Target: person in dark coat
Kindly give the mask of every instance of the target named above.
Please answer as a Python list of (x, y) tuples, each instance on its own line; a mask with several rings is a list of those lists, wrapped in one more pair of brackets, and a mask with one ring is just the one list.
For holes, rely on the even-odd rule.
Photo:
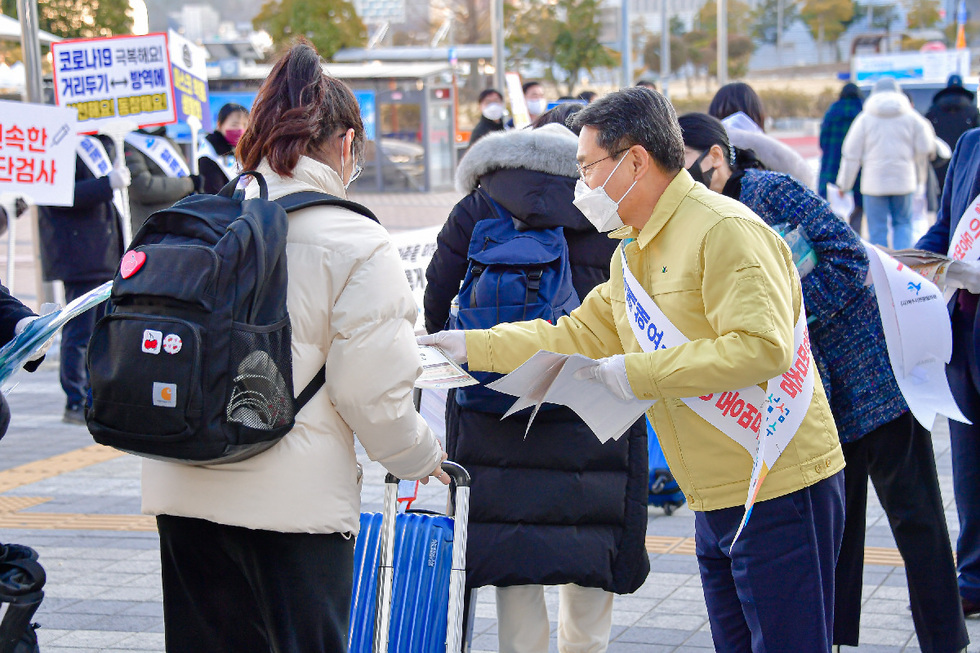
[(956, 588), (954, 563), (944, 514), (931, 436), (913, 417), (894, 378), (874, 289), (865, 283), (870, 262), (858, 236), (833, 214), (826, 202), (790, 176), (758, 169), (751, 153), (734, 153), (722, 123), (704, 114), (688, 114), (679, 118), (691, 168), (711, 189), (743, 202), (770, 226), (786, 224), (785, 230), (801, 229), (816, 254), (817, 262), (811, 271), (801, 271), (812, 353), (831, 406), (845, 457), (845, 523), (835, 580), (833, 644), (857, 647), (861, 609), (868, 478), (872, 479), (905, 565), (914, 624), (921, 650), (932, 653), (959, 653), (969, 642)]
[[(561, 585), (559, 604), (559, 649), (567, 643), (582, 646), (570, 650), (605, 650), (611, 628), (612, 593), (631, 593), (641, 586), (649, 571), (649, 560), (644, 547), (648, 469), (645, 423), (641, 419), (624, 437), (601, 444), (592, 431), (570, 410), (559, 406), (539, 413), (525, 439), (526, 420), (519, 417), (500, 420), (500, 415), (460, 408), (451, 392), (447, 407), (447, 453), (473, 474), (466, 573), (469, 587), (497, 586), (499, 651), (548, 650), (549, 628), (541, 585)], [(451, 304), (467, 271), (467, 249), (476, 222), (494, 217), (484, 191), (513, 215), (520, 228), (564, 227), (575, 290), (581, 298), (607, 278), (616, 242), (597, 232), (572, 203), (577, 177), (575, 134), (558, 124), (486, 136), (465, 156), (457, 171), (457, 189), (469, 193), (454, 208), (438, 237), (438, 248), (428, 268), (424, 302), (426, 329), (432, 334), (446, 327)]]
[(239, 173), (239, 166), (235, 153), (235, 149), (247, 125), (249, 113), (245, 107), (236, 103), (229, 103), (222, 106), (217, 115), (217, 125), (215, 131), (206, 136), (199, 152), (198, 163), (203, 193), (216, 194), (232, 179)]
[[(125, 160), (131, 174), (132, 182), (129, 192), (132, 231), (134, 235), (150, 215), (158, 210), (169, 207), (179, 200), (197, 191), (203, 190), (203, 184), (199, 175), (190, 175), (182, 156), (179, 160), (181, 170), (177, 172), (165, 170), (149, 156), (128, 141), (125, 146)], [(150, 130), (141, 130), (136, 133), (155, 137), (164, 141), (169, 151), (179, 153), (175, 145), (164, 135), (165, 130), (161, 128)]]
[[(66, 301), (70, 302), (101, 284), (113, 278), (124, 249), (121, 216), (114, 202), (114, 191), (130, 184), (130, 174), (127, 168), (112, 168), (115, 150), (112, 140), (105, 136), (81, 138), (76, 159), (74, 203), (71, 207), (39, 206), (39, 225), (42, 272), (45, 281), (63, 281)], [(63, 328), (60, 359), (60, 381), (66, 396), (66, 405), (63, 418), (66, 422), (84, 424), (84, 405), (88, 391), (88, 376), (85, 359), (88, 343), (100, 311), (96, 307), (69, 321)]]
[[(847, 83), (842, 89), (838, 100), (831, 104), (822, 121), (819, 138), (819, 142), (822, 154), (818, 185), (818, 193), (822, 198), (827, 199), (827, 183), (835, 184), (839, 170), (841, 159), (841, 150), (844, 139), (851, 124), (862, 110), (862, 101), (860, 91), (854, 83)], [(857, 234), (861, 233), (863, 213), (862, 206), (862, 198), (859, 188), (860, 181), (856, 181), (853, 192), (855, 207), (849, 219), (850, 224)]]
[(478, 100), (481, 112), (481, 117), (475, 128), (472, 130), (469, 142), (469, 147), (473, 146), (477, 141), (488, 134), (499, 131), (504, 131), (505, 127), (503, 123), (504, 107), (503, 96), (499, 91), (493, 88), (487, 88), (480, 93)]
[[(980, 324), (977, 320), (978, 296), (980, 292), (980, 267), (975, 254), (962, 261), (959, 272), (951, 265), (946, 274), (946, 287), (960, 288), (950, 301), (953, 346), (951, 359), (947, 366), (947, 375), (954, 398), (964, 415), (972, 421), (971, 425), (949, 420), (954, 494), (959, 522), (959, 534), (956, 546), (956, 553), (959, 587), (964, 613), (968, 616), (980, 614), (980, 366), (976, 363), (980, 348)], [(949, 253), (958, 226), (980, 192), (980, 129), (973, 129), (963, 134), (958, 141), (948, 168), (936, 222), (916, 244), (917, 248), (944, 254)]]
[[(935, 94), (931, 105), (926, 114), (926, 118), (931, 122), (937, 137), (943, 140), (950, 148), (954, 148), (961, 135), (969, 130), (980, 126), (980, 112), (976, 105), (974, 93), (963, 88), (961, 76), (953, 74), (949, 78), (946, 87)], [(949, 164), (948, 160), (937, 159), (934, 166), (940, 191), (943, 187)]]

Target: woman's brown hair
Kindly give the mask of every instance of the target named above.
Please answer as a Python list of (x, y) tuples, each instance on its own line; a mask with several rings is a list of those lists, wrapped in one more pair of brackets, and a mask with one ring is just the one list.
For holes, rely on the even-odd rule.
[(267, 159), (272, 170), (282, 176), (290, 176), (300, 157), (319, 151), (328, 138), (341, 136), (349, 129), (354, 129), (353, 150), (355, 161), (359, 158), (364, 146), (365, 133), (357, 101), (351, 90), (342, 81), (324, 74), (320, 56), (309, 43), (300, 40), (276, 64), (258, 92), (248, 126), (237, 147), (237, 156), (245, 170), (255, 170), (262, 159)]

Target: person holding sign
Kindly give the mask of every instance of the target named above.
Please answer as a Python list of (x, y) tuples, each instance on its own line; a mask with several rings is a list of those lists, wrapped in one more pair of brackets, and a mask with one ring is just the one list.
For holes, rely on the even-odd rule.
[(199, 168), (204, 193), (215, 194), (240, 172), (240, 166), (235, 153), (235, 149), (248, 123), (249, 113), (245, 107), (236, 103), (229, 103), (222, 106), (217, 116), (217, 129), (203, 139), (199, 153)]
[(679, 118), (686, 149), (686, 163), (708, 188), (744, 203), (790, 242), (794, 236), (806, 243), (797, 262), (808, 313), (812, 352), (832, 408), (846, 462), (845, 479), (846, 522), (836, 574), (834, 644), (858, 647), (862, 596), (868, 477), (872, 479), (905, 565), (913, 618), (920, 646), (925, 653), (961, 651), (969, 642), (957, 592), (955, 569), (935, 463), (931, 434), (914, 419), (893, 374), (874, 288), (865, 285), (870, 263), (860, 239), (816, 194), (788, 175), (761, 170), (752, 152), (731, 148), (724, 125), (706, 114), (687, 114)]
[(201, 176), (191, 174), (183, 156), (175, 144), (166, 137), (164, 127), (150, 129), (142, 129), (126, 135), (125, 150), (126, 163), (132, 176), (132, 184), (129, 191), (132, 228), (134, 235), (149, 215), (156, 211), (170, 206), (180, 199), (203, 189)]
[[(843, 456), (828, 403), (809, 353), (801, 288), (790, 251), (781, 238), (745, 206), (696, 184), (686, 170), (684, 145), (674, 109), (661, 94), (634, 86), (602, 97), (575, 114), (572, 125), (582, 128), (577, 153), (580, 175), (574, 203), (597, 228), (622, 241), (612, 259), (610, 280), (591, 291), (579, 308), (553, 325), (542, 320), (500, 325), (489, 330), (447, 331), (419, 338), (421, 343), (438, 345), (474, 370), (510, 373), (540, 350), (598, 358), (583, 374), (600, 391), (628, 400), (657, 400), (648, 413), (674, 475), (696, 515), (696, 547), (714, 645), (717, 651), (767, 650), (824, 653), (831, 648), (835, 565), (843, 530)], [(736, 539), (743, 517), (743, 502), (753, 507), (752, 517)], [(745, 501), (752, 480), (754, 502)]]
[(953, 345), (952, 357), (946, 369), (950, 387), (959, 407), (972, 425), (949, 420), (954, 490), (960, 529), (956, 547), (959, 587), (964, 613), (968, 616), (980, 614), (980, 367), (977, 363), (980, 346), (980, 330), (977, 323), (978, 296), (980, 292), (980, 210), (980, 129), (973, 129), (961, 135), (949, 165), (936, 222), (918, 242), (917, 248), (948, 255), (954, 259), (945, 273), (945, 286), (950, 289), (958, 289), (950, 303)]
[[(115, 148), (111, 138), (104, 136), (81, 136), (76, 151), (74, 203), (71, 207), (39, 206), (39, 225), (42, 274), (46, 281), (63, 281), (66, 301), (71, 302), (103, 283), (113, 278), (124, 250), (119, 197), (115, 191), (130, 185), (130, 171), (125, 167), (114, 167)], [(67, 399), (63, 417), (64, 422), (84, 425), (84, 405), (88, 392), (88, 374), (86, 366), (87, 347), (101, 309), (92, 309), (68, 322), (63, 329), (60, 359), (60, 382)]]

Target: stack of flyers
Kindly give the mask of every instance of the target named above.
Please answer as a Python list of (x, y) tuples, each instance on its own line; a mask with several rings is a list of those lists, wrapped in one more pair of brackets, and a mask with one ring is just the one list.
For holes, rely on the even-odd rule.
[(60, 330), (68, 321), (103, 302), (111, 295), (112, 282), (108, 281), (76, 299), (59, 311), (52, 312), (33, 321), (22, 332), (0, 349), (0, 386), (6, 386), (12, 375), (22, 367), (26, 361)]
[(439, 348), (434, 346), (420, 345), (419, 352), (423, 367), (422, 373), (415, 382), (415, 386), (419, 388), (438, 389), (456, 388), (478, 384), (478, 381), (453, 361)]

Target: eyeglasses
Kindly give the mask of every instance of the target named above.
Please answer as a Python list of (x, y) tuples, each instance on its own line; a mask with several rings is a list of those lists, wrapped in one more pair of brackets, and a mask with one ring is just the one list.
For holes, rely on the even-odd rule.
[(627, 151), (631, 148), (627, 147), (620, 150), (614, 153), (585, 165), (577, 164), (580, 180), (585, 181), (585, 177), (586, 171), (601, 162), (610, 159), (614, 158)]

